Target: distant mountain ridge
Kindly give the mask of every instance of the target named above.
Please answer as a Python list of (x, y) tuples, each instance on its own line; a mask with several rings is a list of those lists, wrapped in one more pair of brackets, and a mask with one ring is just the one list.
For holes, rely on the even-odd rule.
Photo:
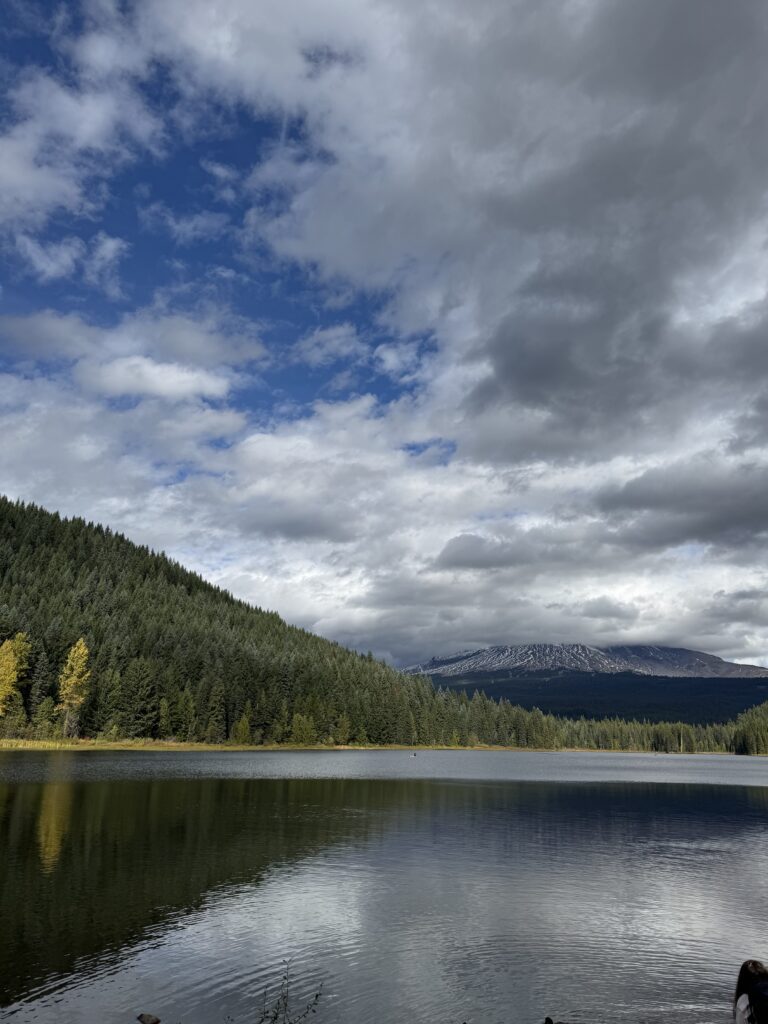
[(723, 678), (747, 678), (768, 677), (768, 667), (744, 665), (726, 661), (717, 656), (683, 648), (646, 645), (622, 645), (599, 647), (576, 643), (538, 643), (532, 644), (504, 645), (458, 652), (446, 657), (436, 657), (406, 669), (408, 673), (442, 677), (461, 677), (467, 674), (504, 672), (519, 676), (550, 671), (613, 674), (632, 672), (642, 675), (672, 677)]

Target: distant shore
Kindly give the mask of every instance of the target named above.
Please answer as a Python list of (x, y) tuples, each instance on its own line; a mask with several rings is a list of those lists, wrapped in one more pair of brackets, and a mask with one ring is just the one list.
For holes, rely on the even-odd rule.
[[(0, 739), (0, 752), (4, 750), (55, 751), (149, 751), (164, 752), (168, 751), (187, 752), (286, 752), (311, 751), (315, 752), (397, 750), (405, 751), (508, 752), (567, 753), (571, 752), (607, 754), (672, 754), (680, 756), (678, 751), (652, 751), (635, 748), (614, 749), (585, 747), (533, 747), (485, 745), (463, 746), (439, 745), (323, 745), (303, 746), (291, 744), (275, 744), (241, 745), (229, 743), (219, 744), (165, 740), (143, 739), (114, 741), (86, 738), (75, 740)], [(683, 751), (687, 755), (695, 754), (726, 755), (729, 751)]]
[(419, 751), (436, 750), (467, 751), (471, 750), (500, 751), (548, 750), (553, 753), (560, 752), (560, 749), (524, 747), (505, 747), (478, 744), (474, 746), (377, 744), (317, 745), (277, 744), (242, 745), (231, 743), (214, 744), (210, 743), (147, 739), (103, 740), (92, 738), (70, 740), (0, 739), (0, 749), (57, 750), (84, 750), (159, 751), (257, 752), (261, 751), (280, 752), (312, 751), (317, 752), (385, 750)]

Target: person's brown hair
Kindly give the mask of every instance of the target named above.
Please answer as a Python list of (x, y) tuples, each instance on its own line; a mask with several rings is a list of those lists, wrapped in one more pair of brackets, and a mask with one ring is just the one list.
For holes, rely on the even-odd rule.
[(734, 1009), (740, 997), (744, 994), (748, 994), (753, 985), (759, 981), (764, 981), (768, 980), (768, 969), (760, 960), (747, 960), (742, 965), (739, 972), (734, 998)]

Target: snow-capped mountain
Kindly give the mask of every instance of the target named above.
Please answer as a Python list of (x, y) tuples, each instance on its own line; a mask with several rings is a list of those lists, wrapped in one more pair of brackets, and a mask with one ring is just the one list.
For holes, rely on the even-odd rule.
[(678, 648), (644, 645), (611, 646), (602, 648), (575, 643), (541, 643), (490, 647), (476, 650), (462, 651), (446, 657), (434, 657), (428, 661), (408, 668), (407, 672), (449, 677), (460, 677), (468, 674), (506, 672), (516, 675), (546, 672), (584, 672), (608, 674), (627, 672), (659, 676), (730, 678), (768, 677), (768, 667), (736, 664), (707, 653)]

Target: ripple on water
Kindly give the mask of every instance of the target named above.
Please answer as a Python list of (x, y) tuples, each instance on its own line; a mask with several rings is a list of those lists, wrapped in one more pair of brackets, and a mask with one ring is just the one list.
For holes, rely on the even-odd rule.
[[(278, 991), (286, 957), (291, 960), (292, 997), (298, 1007), (324, 985), (318, 1024), (540, 1022), (546, 1014), (578, 1022), (627, 1021), (726, 1022), (736, 968), (748, 955), (766, 955), (764, 925), (768, 910), (768, 836), (765, 801), (754, 788), (685, 785), (568, 783), (504, 780), (489, 784), (421, 779), (291, 781), (198, 778), (185, 782), (135, 779), (110, 800), (94, 781), (77, 782), (55, 817), (62, 839), (43, 869), (39, 855), (41, 807), (51, 811), (36, 782), (9, 788), (5, 808), (13, 814), (2, 894), (6, 935), (35, 934), (38, 971), (5, 1014), (16, 1024), (130, 1020), (144, 1009), (176, 1024), (250, 1023), (265, 990)], [(43, 915), (67, 936), (71, 962), (35, 923)], [(118, 873), (117, 895), (108, 888)]]

